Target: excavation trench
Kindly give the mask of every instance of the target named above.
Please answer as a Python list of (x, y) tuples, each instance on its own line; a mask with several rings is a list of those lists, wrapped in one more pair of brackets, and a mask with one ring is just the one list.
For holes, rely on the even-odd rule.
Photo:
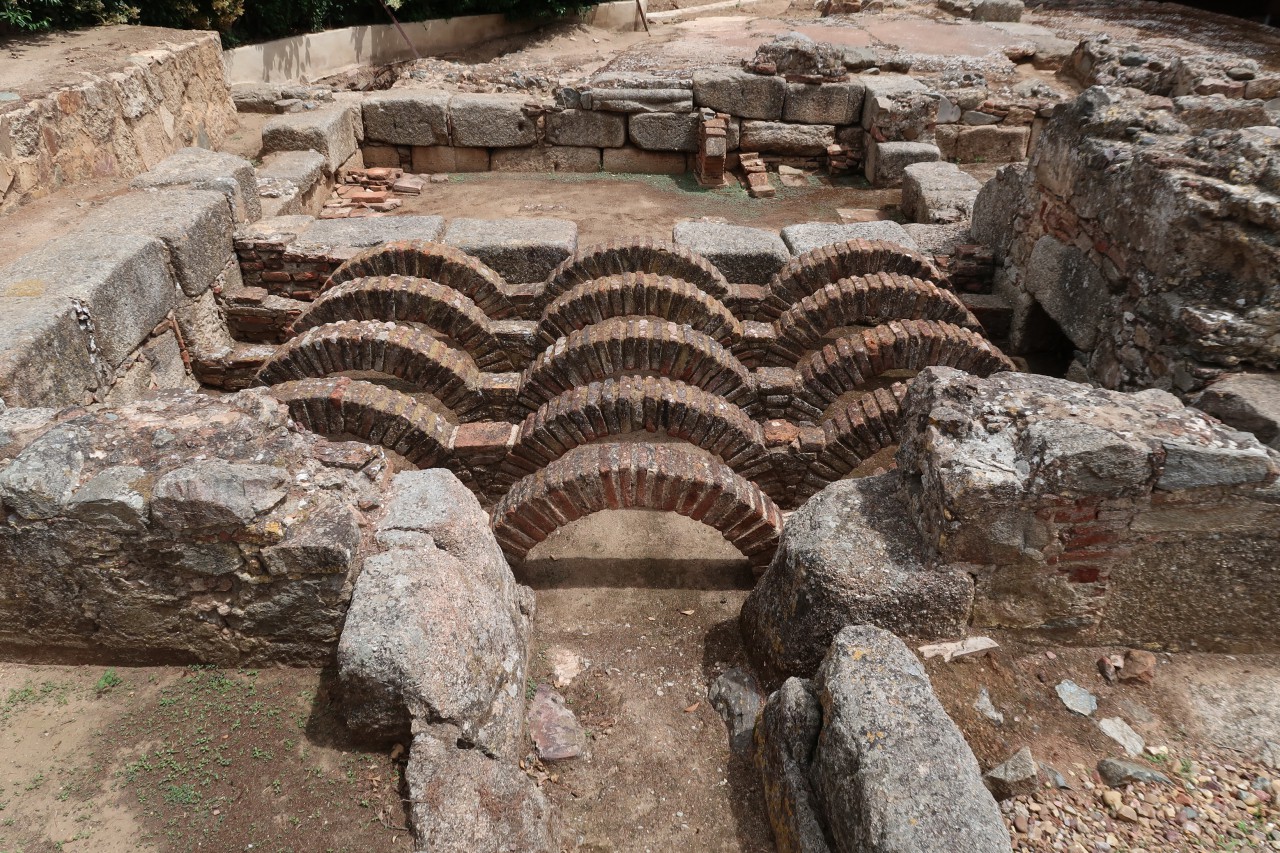
[(707, 698), (708, 685), (727, 668), (746, 666), (737, 615), (754, 579), (750, 566), (715, 530), (674, 514), (642, 510), (603, 511), (565, 526), (535, 548), (515, 574), (535, 590), (536, 602), (529, 671), (531, 682), (555, 685), (588, 733), (586, 754), (579, 758), (545, 765), (549, 778), (543, 789), (558, 808), (566, 849), (588, 851), (773, 851), (757, 773), (731, 750), (727, 728)]

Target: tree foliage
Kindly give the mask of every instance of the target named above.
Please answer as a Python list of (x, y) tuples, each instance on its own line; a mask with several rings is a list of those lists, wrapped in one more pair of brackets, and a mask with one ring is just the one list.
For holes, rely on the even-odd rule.
[[(330, 28), (364, 24), (390, 23), (386, 12), (379, 0), (0, 0), (0, 35), (123, 23), (193, 29), (212, 29), (220, 32), (226, 45), (261, 41)], [(387, 4), (401, 22), (499, 12), (515, 18), (552, 18), (580, 11), (596, 0), (387, 0)]]

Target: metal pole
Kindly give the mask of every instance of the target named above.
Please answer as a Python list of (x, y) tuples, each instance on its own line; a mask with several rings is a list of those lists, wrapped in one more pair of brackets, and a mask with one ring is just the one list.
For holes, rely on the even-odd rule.
[(417, 52), (416, 48), (391, 10), (384, 0), (378, 0), (388, 15), (413, 55), (415, 60), (420, 60), (421, 56)]

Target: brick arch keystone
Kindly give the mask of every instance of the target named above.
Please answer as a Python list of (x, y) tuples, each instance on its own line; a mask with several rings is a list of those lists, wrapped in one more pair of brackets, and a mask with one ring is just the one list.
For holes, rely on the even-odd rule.
[(643, 272), (684, 280), (720, 299), (730, 291), (727, 281), (717, 268), (700, 255), (675, 244), (647, 239), (633, 240), (621, 239), (585, 247), (559, 265), (549, 276), (537, 305), (541, 310), (565, 292), (587, 281), (630, 272)]
[(501, 467), (500, 481), (506, 486), (550, 464), (576, 448), (610, 437), (634, 433), (661, 433), (687, 442), (713, 455), (741, 476), (754, 481), (768, 494), (776, 479), (765, 448), (763, 430), (742, 408), (694, 386), (660, 377), (626, 377), (590, 383), (564, 392), (528, 416), (521, 425), (514, 446)]
[(545, 347), (577, 330), (613, 317), (632, 316), (650, 316), (688, 326), (713, 338), (726, 347), (731, 347), (742, 339), (742, 325), (720, 301), (692, 283), (681, 279), (649, 273), (623, 273), (580, 283), (557, 297), (544, 311), (537, 328), (537, 337)]
[(259, 371), (257, 382), (268, 385), (350, 371), (376, 372), (399, 378), (432, 395), (462, 420), (472, 420), (484, 401), (479, 391), (480, 375), (471, 359), (462, 351), (449, 346), (427, 333), (411, 327), (375, 321), (342, 321), (313, 328), (281, 345)]
[(319, 296), (294, 323), (291, 330), (293, 334), (300, 334), (318, 326), (345, 320), (389, 321), (421, 324), (450, 338), (469, 354), (481, 370), (504, 372), (515, 369), (499, 341), (490, 331), (488, 317), (466, 296), (454, 289), (426, 279), (393, 275), (351, 279), (329, 289)]
[(949, 323), (924, 320), (904, 320), (891, 322), (841, 338), (802, 360), (798, 366), (802, 390), (793, 401), (794, 415), (799, 419), (809, 419), (822, 414), (844, 394), (857, 390), (884, 373), (894, 370), (920, 370), (930, 365), (955, 367), (980, 376), (1015, 369), (1011, 361), (982, 336)]
[(287, 406), (294, 422), (307, 430), (330, 437), (352, 434), (371, 444), (382, 446), (399, 454), (418, 467), (427, 468), (449, 463), (450, 451), (456, 427), (438, 413), (405, 394), (376, 384), (346, 377), (290, 381), (271, 386), (270, 393)]
[(851, 240), (814, 249), (791, 260), (771, 279), (768, 286), (769, 293), (757, 310), (758, 320), (774, 320), (794, 304), (829, 284), (844, 279), (881, 272), (898, 273), (927, 281), (945, 284), (945, 277), (930, 259), (900, 244), (875, 240)]
[(630, 374), (656, 374), (696, 386), (751, 411), (756, 403), (750, 373), (733, 354), (707, 335), (671, 322), (647, 318), (617, 317), (574, 331), (540, 353), (522, 376), (518, 398), (527, 411), (533, 411), (562, 393), (584, 384)]
[(832, 407), (822, 425), (825, 440), (823, 448), (811, 464), (805, 478), (797, 488), (795, 498), (798, 503), (806, 500), (827, 485), (842, 478), (878, 452), (899, 443), (902, 420), (901, 402), (906, 393), (907, 383), (900, 382)]
[(673, 445), (631, 444), (594, 444), (576, 448), (538, 472), (517, 482), (492, 510), (492, 528), (505, 553), (513, 559), (523, 559), (536, 544), (567, 523), (606, 509), (643, 508), (676, 512), (716, 529), (757, 567), (767, 566), (775, 549), (782, 529), (782, 517), (776, 505), (755, 485), (716, 460)]
[(765, 361), (768, 366), (793, 366), (806, 354), (817, 348), (825, 335), (834, 329), (852, 325), (871, 326), (894, 320), (915, 319), (942, 321), (980, 333), (982, 326), (955, 294), (933, 283), (902, 274), (881, 272), (837, 281), (826, 285), (793, 305), (774, 324), (776, 336)]
[(384, 243), (353, 256), (332, 273), (325, 285), (326, 290), (352, 279), (378, 276), (399, 275), (428, 279), (456, 290), (471, 300), (491, 319), (513, 318), (517, 311), (503, 290), (505, 282), (497, 272), (453, 246), (425, 241), (408, 240)]

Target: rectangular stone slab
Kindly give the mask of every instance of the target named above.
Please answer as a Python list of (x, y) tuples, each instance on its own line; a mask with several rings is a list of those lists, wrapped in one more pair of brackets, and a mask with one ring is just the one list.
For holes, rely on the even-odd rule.
[(486, 220), (461, 218), (452, 220), (442, 241), (457, 247), (491, 267), (510, 283), (530, 283), (544, 281), (553, 269), (577, 250), (577, 224), (571, 221), (555, 219), (516, 219)]

